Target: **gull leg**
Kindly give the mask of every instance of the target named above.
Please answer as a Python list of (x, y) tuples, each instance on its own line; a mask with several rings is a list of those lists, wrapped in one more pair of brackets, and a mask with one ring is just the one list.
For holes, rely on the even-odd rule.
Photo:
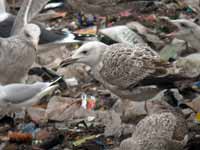
[[(98, 16), (97, 19), (97, 26), (96, 24), (97, 28), (96, 33), (97, 35), (100, 29), (101, 29), (104, 24), (106, 28), (108, 24), (108, 16), (104, 17)], [(103, 22), (103, 23), (102, 24), (102, 22)]]
[(105, 27), (108, 27), (109, 20), (107, 15), (105, 18)]
[(96, 34), (98, 35), (101, 24), (101, 20), (100, 17), (97, 17), (96, 30)]

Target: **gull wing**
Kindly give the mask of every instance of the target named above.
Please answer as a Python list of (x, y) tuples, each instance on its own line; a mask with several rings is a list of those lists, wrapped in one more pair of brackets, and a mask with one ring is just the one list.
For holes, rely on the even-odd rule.
[(48, 3), (49, 0), (24, 0), (24, 1), (18, 13), (14, 23), (11, 31), (11, 35), (15, 35), (20, 32), (20, 31), (23, 27), (25, 25), (28, 23), (39, 13), (46, 3)]

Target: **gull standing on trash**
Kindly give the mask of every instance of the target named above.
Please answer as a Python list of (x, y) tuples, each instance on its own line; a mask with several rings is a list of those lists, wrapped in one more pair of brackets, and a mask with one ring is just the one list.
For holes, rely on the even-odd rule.
[(40, 28), (37, 26), (33, 24), (27, 24), (18, 35), (7, 38), (0, 38), (0, 65), (1, 63), (0, 70), (0, 74), (1, 72), (0, 79), (0, 83), (3, 84), (7, 84), (11, 83), (20, 82), (26, 75), (29, 69), (30, 69), (34, 62), (36, 57), (36, 51), (38, 43), (40, 32)]
[(27, 108), (40, 102), (41, 99), (45, 96), (51, 93), (60, 86), (57, 84), (61, 78), (62, 77), (59, 78), (52, 82), (37, 82), (33, 84), (21, 84), (23, 83), (10, 84), (3, 86), (2, 84), (0, 87), (0, 107), (1, 113), (5, 114), (9, 113), (13, 113)]
[(170, 112), (166, 111), (168, 112), (163, 112), (152, 114), (146, 117), (139, 122), (136, 126), (135, 132), (133, 134), (131, 138), (125, 139), (125, 140), (121, 142), (119, 150), (183, 150), (188, 138), (187, 133), (187, 127), (186, 122), (183, 117), (180, 114), (176, 115), (174, 113)]
[(36, 54), (36, 50), (38, 45), (39, 39), (39, 37), (41, 33), (40, 29), (37, 25), (33, 24), (28, 24), (28, 17), (33, 15), (31, 7), (33, 0), (25, 0), (22, 6), (19, 11), (14, 24), (12, 28), (11, 35), (13, 36), (6, 38), (0, 38), (0, 61), (1, 65), (0, 70), (1, 75), (0, 78), (0, 84), (6, 85), (5, 84), (21, 82), (24, 77), (26, 76), (28, 71), (35, 61)]
[[(158, 92), (157, 88), (153, 86), (146, 88), (144, 86), (150, 85), (154, 85), (154, 81), (157, 81), (158, 84), (164, 84), (173, 81), (169, 80), (162, 80), (162, 76), (169, 73), (167, 68), (171, 67), (168, 62), (161, 60), (158, 54), (153, 50), (149, 47), (145, 45), (139, 44), (132, 46), (124, 44), (114, 44), (110, 46), (100, 42), (90, 42), (85, 44), (75, 51), (71, 57), (63, 61), (60, 65), (63, 67), (69, 64), (76, 63), (83, 63), (90, 66), (92, 68), (92, 72), (95, 78), (101, 82), (106, 88), (110, 90), (117, 95), (121, 97), (140, 101), (141, 100), (149, 99), (152, 95), (153, 97)], [(147, 96), (142, 92), (148, 92), (150, 95)], [(141, 90), (140, 87), (144, 85)], [(140, 97), (142, 95), (146, 96), (144, 99), (144, 96)]]

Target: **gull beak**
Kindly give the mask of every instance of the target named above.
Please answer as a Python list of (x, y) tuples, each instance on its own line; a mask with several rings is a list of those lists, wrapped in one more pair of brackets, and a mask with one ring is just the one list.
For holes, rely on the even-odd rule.
[(40, 41), (36, 40), (31, 41), (33, 42), (33, 45), (36, 50), (38, 49), (38, 42)]
[(165, 35), (166, 37), (171, 38), (175, 38), (177, 34), (177, 33), (180, 29), (180, 25), (179, 25), (178, 21), (174, 20), (169, 19), (171, 18), (165, 17), (159, 17), (159, 19), (167, 22), (168, 23), (169, 23), (177, 28), (177, 30), (168, 34)]
[(176, 36), (176, 32), (172, 32), (170, 33), (165, 35), (166, 37), (171, 38), (175, 38)]
[(170, 18), (166, 17), (161, 17), (158, 19), (168, 22), (166, 23), (171, 23), (169, 24), (173, 25), (179, 29), (180, 28), (179, 21), (177, 20), (171, 20)]
[(70, 57), (66, 59), (61, 62), (60, 65), (61, 67), (65, 67), (76, 62), (78, 59), (79, 58), (72, 58)]

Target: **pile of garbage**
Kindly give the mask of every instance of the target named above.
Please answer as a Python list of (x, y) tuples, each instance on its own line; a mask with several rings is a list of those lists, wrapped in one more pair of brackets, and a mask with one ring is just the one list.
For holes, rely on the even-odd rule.
[[(58, 150), (107, 150), (105, 149), (116, 150), (195, 150), (199, 149), (200, 123), (200, 83), (199, 79), (200, 69), (199, 52), (198, 48), (200, 36), (200, 30), (193, 31), (193, 34), (188, 33), (181, 37), (171, 34), (178, 32), (177, 28), (180, 28), (172, 20), (183, 20), (181, 30), (189, 31), (193, 29), (186, 22), (193, 23), (199, 27), (200, 4), (198, 0), (161, 0), (141, 1), (131, 0), (131, 8), (127, 5), (113, 6), (108, 3), (105, 7), (106, 14), (95, 13), (88, 6), (87, 11), (77, 9), (70, 1), (64, 0), (51, 0), (34, 20), (38, 21), (44, 25), (46, 29), (64, 35), (70, 34), (72, 38), (75, 42), (61, 43), (55, 45), (47, 44), (42, 44), (39, 48), (39, 54), (36, 61), (37, 65), (32, 68), (29, 72), (27, 83), (33, 83), (36, 81), (50, 81), (57, 75), (62, 77), (66, 85), (63, 85), (49, 96), (42, 99), (40, 104), (27, 109), (26, 112), (21, 112), (15, 113), (14, 117), (4, 116), (0, 119), (0, 149), (6, 150), (13, 149), (24, 149), (45, 150), (49, 149)], [(97, 81), (93, 77), (91, 73), (91, 68), (85, 65), (76, 64), (61, 68), (58, 67), (61, 61), (68, 56), (70, 56), (73, 50), (79, 47), (85, 42), (98, 40), (109, 45), (116, 43), (123, 43), (131, 45), (139, 43), (147, 44), (152, 48), (159, 53), (162, 59), (171, 62), (176, 62), (176, 65), (181, 67), (184, 75), (195, 80), (186, 80), (181, 82), (179, 88), (168, 89), (164, 89), (157, 93), (155, 97), (151, 97), (146, 101), (131, 101), (124, 99), (118, 97), (105, 88)], [(8, 1), (10, 12), (16, 14), (22, 3), (20, 0), (16, 0), (15, 3)], [(111, 8), (113, 9), (118, 6), (120, 7), (119, 13), (112, 13)], [(148, 93), (142, 93), (140, 97), (143, 99), (148, 99)], [(129, 1), (120, 3), (128, 4)], [(193, 39), (196, 38), (197, 42)]]

